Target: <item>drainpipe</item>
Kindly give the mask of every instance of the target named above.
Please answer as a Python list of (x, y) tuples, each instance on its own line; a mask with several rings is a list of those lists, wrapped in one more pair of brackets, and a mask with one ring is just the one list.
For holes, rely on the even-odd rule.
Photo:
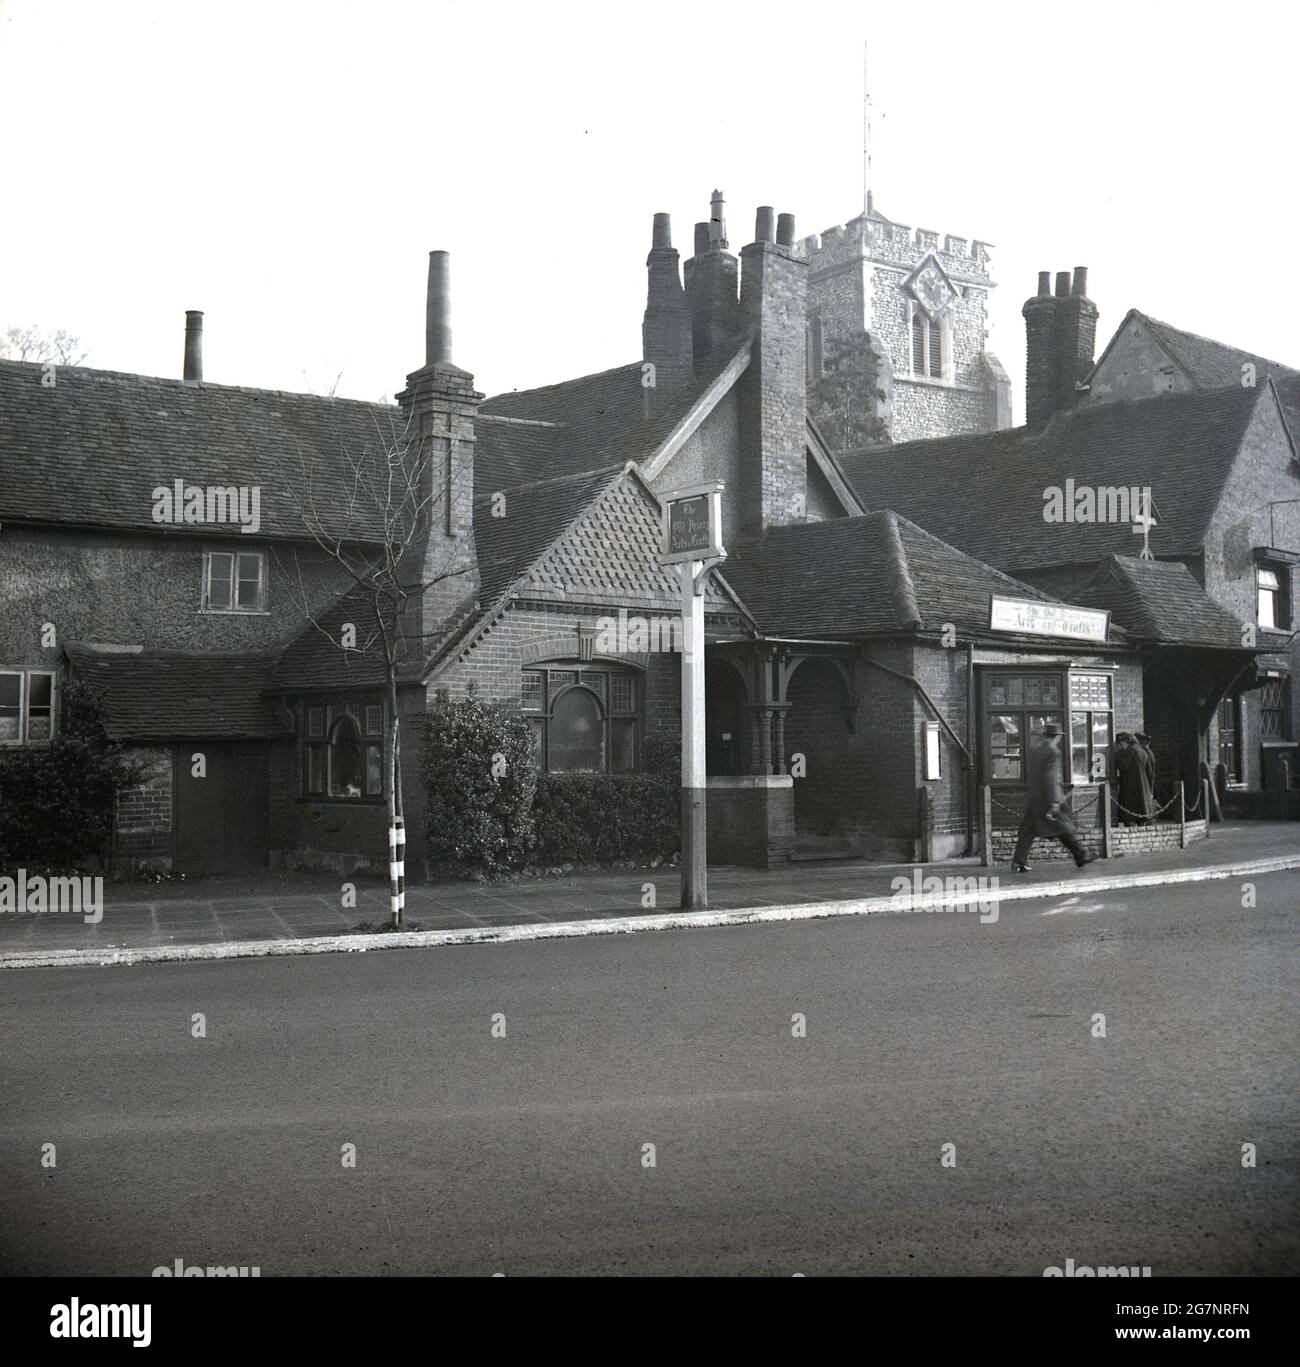
[(976, 806), (977, 800), (975, 767), (970, 761), (975, 745), (975, 685), (973, 669), (974, 665), (974, 641), (968, 641), (966, 646), (967, 668), (967, 789), (966, 818), (967, 840), (964, 855), (971, 858), (975, 853)]

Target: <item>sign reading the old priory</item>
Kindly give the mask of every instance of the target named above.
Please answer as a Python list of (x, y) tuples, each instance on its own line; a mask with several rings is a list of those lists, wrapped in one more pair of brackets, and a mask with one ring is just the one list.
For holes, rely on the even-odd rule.
[(667, 563), (718, 558), (725, 554), (720, 543), (720, 501), (721, 485), (709, 484), (677, 490), (664, 495), (662, 562)]
[(1109, 634), (1110, 612), (1029, 600), (1009, 599), (991, 595), (990, 626), (992, 630), (1025, 635), (1038, 635), (1085, 641), (1107, 642)]

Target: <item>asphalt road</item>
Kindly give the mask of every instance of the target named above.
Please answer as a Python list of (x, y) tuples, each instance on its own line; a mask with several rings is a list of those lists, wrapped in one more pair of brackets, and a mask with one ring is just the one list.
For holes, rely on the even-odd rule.
[[(1296, 959), (1300, 873), (1260, 877), (1251, 909), (1233, 881), (1006, 905), (995, 924), (971, 914), (931, 913), (536, 943), (201, 964), (7, 972), (0, 979), (0, 1273), (143, 1274), (174, 1263), (259, 1266), (262, 1274), (1040, 1274), (1050, 1264), (1150, 1265), (1153, 1275), (1300, 1273)], [(1242, 1167), (1242, 1144), (1257, 1145), (1257, 1167)], [(806, 1038), (793, 1036), (792, 1014), (807, 1016)], [(505, 1038), (492, 1037), (493, 1013), (505, 1014)], [(56, 1167), (41, 1166), (44, 1144), (55, 1144)]]

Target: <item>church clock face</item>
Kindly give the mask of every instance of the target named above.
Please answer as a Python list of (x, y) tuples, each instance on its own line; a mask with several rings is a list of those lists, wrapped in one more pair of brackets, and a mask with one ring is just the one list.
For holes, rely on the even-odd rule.
[(930, 261), (913, 280), (911, 287), (914, 295), (931, 318), (937, 318), (949, 307), (952, 297), (952, 290), (935, 264)]

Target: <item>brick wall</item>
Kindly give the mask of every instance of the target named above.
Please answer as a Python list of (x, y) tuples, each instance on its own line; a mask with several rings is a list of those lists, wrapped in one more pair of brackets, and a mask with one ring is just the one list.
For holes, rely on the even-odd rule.
[(115, 874), (144, 870), (168, 872), (172, 866), (173, 794), (173, 772), (171, 751), (165, 748), (133, 748), (128, 751), (129, 755), (146, 763), (149, 769), (141, 785), (120, 791), (115, 800), (113, 864)]

